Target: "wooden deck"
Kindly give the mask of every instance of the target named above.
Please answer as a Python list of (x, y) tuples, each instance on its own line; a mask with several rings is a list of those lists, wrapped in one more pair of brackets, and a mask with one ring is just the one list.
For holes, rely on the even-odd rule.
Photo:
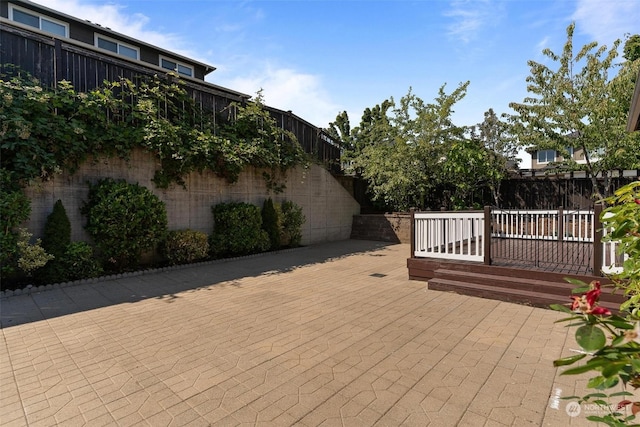
[[(486, 265), (480, 263), (423, 258), (408, 258), (407, 263), (410, 279), (428, 281), (428, 289), (446, 291), (485, 298), (524, 304), (546, 308), (551, 304), (568, 304), (571, 300), (571, 292), (574, 286), (566, 282), (565, 278), (569, 277), (589, 283), (593, 280), (599, 280), (606, 287), (612, 285), (608, 279), (587, 274), (572, 274), (544, 271), (531, 268), (520, 268), (512, 266)], [(618, 293), (613, 295), (612, 289), (603, 291), (601, 299), (601, 305), (615, 311), (624, 300), (623, 296)]]
[[(603, 242), (603, 235), (607, 232), (599, 221), (602, 207), (598, 205), (591, 211), (542, 210), (512, 211), (485, 207), (483, 211), (429, 212), (412, 212), (412, 249), (407, 264), (410, 279), (427, 281), (429, 289), (446, 291), (544, 307), (554, 303), (570, 303), (573, 287), (565, 279), (569, 277), (588, 283), (596, 279), (605, 284), (612, 284), (600, 274), (604, 271), (619, 271), (623, 261), (616, 253), (616, 243)], [(617, 309), (624, 300), (622, 296), (603, 292), (602, 305), (612, 310)]]
[(491, 238), (491, 265), (539, 271), (594, 276), (593, 257), (593, 242), (553, 241), (512, 239)]

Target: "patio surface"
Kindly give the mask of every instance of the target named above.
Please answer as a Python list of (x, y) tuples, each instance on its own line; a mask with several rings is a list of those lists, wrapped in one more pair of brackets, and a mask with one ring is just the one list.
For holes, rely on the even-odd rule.
[(560, 376), (551, 361), (576, 349), (570, 330), (555, 322), (561, 315), (549, 310), (428, 290), (426, 283), (407, 280), (408, 245), (385, 245), (378, 242), (349, 240), (256, 256), (36, 292), (0, 299), (2, 338), (0, 345), (0, 420), (2, 426), (104, 425), (195, 426), (217, 425), (385, 426), (539, 426), (589, 425), (584, 417), (594, 408), (584, 408), (579, 415), (570, 418), (560, 397), (574, 394), (577, 378)]

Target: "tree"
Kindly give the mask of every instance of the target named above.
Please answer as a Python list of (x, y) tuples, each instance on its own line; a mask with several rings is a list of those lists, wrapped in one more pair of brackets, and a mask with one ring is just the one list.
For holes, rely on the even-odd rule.
[[(631, 79), (629, 69), (636, 65), (623, 66), (617, 78), (610, 78), (611, 71), (616, 67), (614, 63), (620, 41), (616, 41), (610, 49), (593, 42), (585, 45), (574, 55), (573, 36), (575, 25), (571, 24), (567, 29), (567, 41), (561, 54), (557, 54), (547, 48), (542, 54), (558, 65), (554, 68), (530, 60), (531, 75), (527, 78), (529, 95), (520, 103), (511, 103), (510, 107), (516, 112), (509, 116), (514, 132), (522, 145), (542, 149), (554, 149), (565, 157), (564, 166), (573, 169), (584, 168), (591, 178), (596, 199), (600, 199), (609, 193), (611, 171), (616, 169), (635, 168), (640, 165), (640, 142), (638, 136), (627, 133), (625, 129), (629, 102), (623, 102), (630, 97), (631, 91), (624, 93)], [(583, 151), (585, 164), (580, 166), (568, 156), (568, 146)], [(599, 173), (605, 178), (601, 186), (596, 177)]]
[(350, 122), (347, 111), (343, 111), (337, 115), (334, 122), (329, 123), (329, 127), (325, 130), (330, 136), (342, 142), (342, 147), (343, 152), (347, 152), (353, 149), (352, 143), (353, 144), (351, 132)]
[(516, 155), (519, 149), (517, 142), (512, 136), (510, 132), (508, 123), (500, 120), (491, 108), (484, 113), (484, 121), (471, 129), (471, 139), (478, 140), (486, 152), (484, 159), (485, 168), (484, 173), (487, 185), (490, 189), (495, 206), (500, 206), (500, 191), (501, 183), (507, 176), (510, 163), (517, 164)]
[(360, 126), (355, 133), (356, 152), (354, 163), (362, 172), (362, 176), (368, 181), (373, 200), (382, 202), (396, 210), (405, 210), (411, 207), (424, 208), (438, 185), (443, 182), (442, 167), (449, 145), (464, 138), (465, 128), (454, 125), (451, 118), (454, 104), (465, 96), (468, 82), (460, 84), (450, 95), (444, 92), (445, 85), (441, 86), (433, 103), (426, 103), (410, 91), (396, 104), (392, 98), (373, 108), (365, 110)]
[(634, 61), (640, 58), (640, 35), (636, 34), (627, 37), (624, 47), (623, 52), (623, 57), (628, 61)]

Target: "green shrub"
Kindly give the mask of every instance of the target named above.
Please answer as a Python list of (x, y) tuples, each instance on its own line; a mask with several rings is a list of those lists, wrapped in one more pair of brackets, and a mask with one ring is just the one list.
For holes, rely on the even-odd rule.
[(71, 242), (68, 246), (59, 263), (65, 275), (65, 281), (91, 278), (100, 276), (103, 272), (99, 262), (95, 259), (92, 247), (87, 242)]
[(30, 240), (33, 235), (25, 229), (20, 229), (18, 243), (17, 241), (18, 251), (18, 266), (26, 275), (30, 277), (34, 271), (46, 265), (50, 260), (55, 259), (53, 255), (49, 254), (42, 248), (40, 239), (37, 239), (35, 243), (31, 245)]
[(246, 203), (224, 203), (216, 205), (212, 209), (215, 225), (211, 240), (211, 251), (214, 256), (225, 256), (242, 255), (266, 251), (269, 247), (269, 238), (267, 234), (262, 228), (261, 209), (254, 205)]
[(171, 265), (179, 264), (190, 263), (206, 258), (209, 252), (208, 234), (201, 232), (188, 229), (184, 230), (170, 231), (167, 236), (161, 247), (161, 252), (168, 260)]
[(94, 185), (90, 185), (88, 201), (83, 206), (81, 210), (87, 217), (86, 229), (93, 238), (100, 255), (105, 261), (105, 267), (115, 271), (119, 271), (138, 267), (142, 252), (154, 249), (158, 243), (164, 239), (167, 231), (167, 215), (164, 203), (146, 188), (135, 184), (129, 184), (123, 180), (103, 179)]
[(268, 198), (264, 202), (261, 214), (262, 216), (262, 227), (266, 232), (269, 238), (271, 250), (276, 250), (280, 248), (281, 244), (281, 225), (279, 216), (274, 206), (272, 199)]
[(67, 275), (61, 263), (71, 241), (71, 225), (61, 200), (59, 200), (54, 204), (52, 212), (48, 216), (45, 224), (42, 242), (42, 247), (49, 253), (56, 257), (37, 272), (37, 281), (47, 283), (54, 283), (68, 280)]
[(300, 246), (302, 238), (302, 226), (306, 220), (301, 207), (290, 201), (284, 201), (279, 207), (282, 227), (282, 232), (281, 241), (283, 246), (294, 247)]
[(100, 263), (94, 256), (93, 248), (87, 242), (72, 242), (67, 247), (64, 253), (48, 263), (45, 267), (38, 271), (36, 279), (40, 283), (56, 283), (97, 277), (104, 273)]
[(0, 274), (4, 277), (16, 271), (18, 256), (18, 246), (17, 246), (19, 234), (16, 228), (23, 222), (28, 219), (31, 211), (30, 202), (22, 190), (16, 183), (13, 174), (2, 167), (0, 170)]
[(71, 225), (61, 200), (59, 200), (54, 204), (53, 211), (49, 215), (45, 224), (42, 245), (47, 252), (57, 257), (61, 257), (66, 251), (68, 246), (71, 242)]

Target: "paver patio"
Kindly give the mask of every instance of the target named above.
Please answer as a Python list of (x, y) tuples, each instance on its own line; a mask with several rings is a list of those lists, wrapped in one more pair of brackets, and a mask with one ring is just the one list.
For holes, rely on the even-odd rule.
[(407, 280), (408, 246), (351, 240), (250, 257), (13, 296), (0, 300), (2, 335), (0, 350), (0, 425), (6, 426), (101, 425), (197, 426), (218, 425), (455, 426), (587, 425), (583, 414), (571, 418), (556, 397), (570, 395), (581, 382), (571, 377), (559, 377), (551, 361), (575, 349), (569, 328), (553, 322), (562, 316), (549, 310), (428, 290), (425, 283)]

